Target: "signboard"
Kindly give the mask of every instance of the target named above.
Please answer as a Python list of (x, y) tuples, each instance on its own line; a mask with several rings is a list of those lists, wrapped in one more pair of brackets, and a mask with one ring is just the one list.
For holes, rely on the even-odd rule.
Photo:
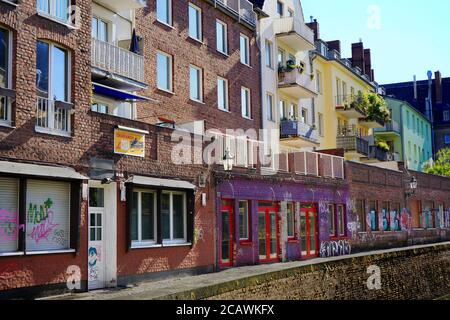
[(114, 136), (114, 153), (119, 154), (140, 157), (145, 157), (145, 134), (139, 132), (129, 131), (121, 129), (115, 129)]

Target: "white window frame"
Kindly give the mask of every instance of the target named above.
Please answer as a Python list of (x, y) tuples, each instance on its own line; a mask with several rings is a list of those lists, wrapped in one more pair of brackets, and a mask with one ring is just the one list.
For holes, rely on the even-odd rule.
[(316, 77), (317, 77), (316, 81), (317, 91), (319, 94), (323, 94), (322, 85), (322, 75), (321, 71), (317, 70), (316, 71)]
[(318, 132), (321, 137), (325, 136), (324, 135), (324, 129), (323, 131), (324, 121), (323, 115), (322, 113), (318, 113)]
[[(7, 88), (4, 89), (12, 89), (12, 67), (13, 45), (12, 32), (8, 29), (1, 27), (8, 35), (8, 48), (7, 52), (8, 56), (7, 65), (8, 63), (7, 69), (8, 67), (7, 75), (8, 79), (7, 84)], [(10, 100), (10, 98), (6, 98), (7, 103), (6, 104), (7, 111), (6, 114), (6, 119), (0, 119), (0, 126), (10, 126), (11, 124), (12, 112), (12, 104)]]
[[(187, 242), (187, 196), (186, 192), (177, 191), (173, 191), (163, 190), (161, 194), (164, 195), (170, 194), (170, 204), (169, 217), (170, 225), (169, 229), (170, 233), (170, 239), (163, 239), (163, 245), (167, 245), (186, 244)], [(173, 195), (182, 195), (183, 197), (183, 211), (184, 209), (183, 216), (184, 238), (176, 239), (173, 238)]]
[[(158, 50), (157, 52), (156, 59), (156, 85), (158, 89), (166, 92), (173, 93), (173, 56), (162, 51)], [(169, 80), (168, 78), (169, 88), (164, 88), (159, 86), (158, 79), (158, 55), (164, 56), (164, 57), (168, 58), (169, 68), (168, 72)]]
[[(249, 241), (250, 239), (250, 208), (249, 201), (247, 200), (240, 200), (239, 203), (239, 240), (242, 241)], [(246, 205), (246, 214), (245, 218), (247, 223), (246, 236), (247, 237), (242, 237), (241, 232), (241, 206), (240, 208), (241, 203), (245, 203)]]
[[(132, 240), (132, 247), (139, 247), (152, 246), (157, 244), (157, 192), (154, 190), (138, 189), (134, 189), (133, 192), (138, 194), (137, 217), (137, 228), (138, 240)], [(154, 213), (154, 240), (142, 240), (142, 193), (149, 194), (153, 194), (154, 209), (153, 207)]]
[[(156, 20), (161, 23), (170, 27), (174, 26), (173, 25), (172, 8), (172, 0), (156, 0), (157, 3), (161, 1), (163, 1), (167, 4), (168, 20), (169, 21), (163, 21), (159, 19), (159, 16), (157, 11), (156, 13)], [(156, 12), (158, 7), (158, 6), (156, 3)]]
[(67, 3), (68, 4), (67, 11), (68, 15), (67, 20), (62, 19), (56, 15), (56, 11), (57, 11), (56, 5), (57, 1), (55, 0), (49, 0), (49, 12), (44, 11), (39, 9), (39, 0), (36, 0), (36, 8), (38, 15), (39, 15), (53, 21), (64, 25), (70, 28), (74, 27), (73, 23), (70, 20), (71, 16), (70, 14), (71, 0), (68, 0)]
[[(218, 103), (217, 103), (219, 110), (230, 112), (229, 101), (229, 97), (228, 80), (224, 78), (220, 77), (218, 77), (217, 80), (217, 93)], [(224, 107), (223, 109), (220, 105), (219, 96), (219, 89), (220, 91), (219, 82), (222, 81), (223, 81), (225, 92), (223, 92), (224, 97), (225, 101), (221, 101), (224, 103)]]
[[(226, 23), (218, 19), (216, 19), (216, 50), (221, 53), (227, 55), (228, 55), (228, 28)], [(223, 28), (223, 43), (220, 45), (223, 45), (224, 49), (223, 47), (224, 50), (221, 50), (221, 48), (219, 48), (219, 38), (218, 36), (219, 30), (218, 26), (221, 25)]]
[[(203, 69), (194, 65), (190, 64), (189, 67), (189, 92), (190, 100), (203, 103)], [(199, 99), (191, 96), (191, 90), (192, 80), (190, 74), (192, 68), (198, 72), (198, 81), (199, 95)]]
[[(240, 33), (240, 62), (245, 65), (248, 66), (250, 66), (250, 41), (249, 37), (244, 34)], [(242, 40), (243, 38), (246, 48), (245, 46), (245, 51), (243, 50), (242, 45)], [(246, 60), (244, 61), (243, 62), (243, 57)]]
[(268, 92), (266, 94), (267, 112), (267, 116), (269, 121), (275, 121), (274, 102), (275, 100), (274, 95)]
[(105, 41), (103, 40), (98, 39), (98, 24), (99, 22), (103, 22), (106, 26), (106, 41), (104, 42), (109, 42), (110, 36), (110, 26), (111, 22), (100, 17), (95, 15), (93, 15), (91, 21), (93, 22), (92, 20), (96, 19), (97, 27), (97, 35), (93, 37), (91, 33), (91, 37), (99, 41)]
[[(284, 2), (280, 1), (277, 1), (276, 6), (276, 13), (278, 17), (282, 17), (284, 16), (284, 12), (285, 6)], [(279, 4), (281, 4), (281, 12), (282, 10), (281, 14), (278, 10), (279, 8)]]
[(198, 26), (197, 24), (198, 30), (198, 35), (199, 37), (197, 38), (191, 34), (191, 31), (189, 27), (188, 28), (188, 33), (190, 38), (197, 41), (202, 42), (203, 42), (203, 38), (202, 21), (202, 10), (197, 6), (191, 3), (189, 3), (188, 8), (188, 22), (190, 19), (189, 11), (191, 7), (193, 9), (197, 12), (198, 16)]
[[(241, 87), (241, 111), (242, 117), (247, 119), (251, 119), (252, 115), (251, 104), (251, 93), (250, 89), (245, 87)], [(243, 93), (246, 92), (245, 110), (244, 111), (244, 106)], [(247, 116), (247, 112), (248, 110), (248, 114)]]
[(274, 68), (273, 59), (273, 42), (269, 40), (266, 39), (266, 43), (265, 44), (266, 48), (265, 57), (265, 61), (266, 67), (273, 69)]
[[(67, 101), (60, 101), (70, 104), (72, 95), (71, 91), (72, 71), (72, 57), (71, 51), (52, 42), (47, 41), (38, 39), (35, 46), (39, 42), (46, 43), (49, 47), (48, 68), (48, 96), (44, 98), (47, 99), (48, 103), (47, 118), (47, 127), (42, 127), (35, 124), (35, 131), (42, 133), (70, 137), (71, 133), (71, 118), (72, 110), (67, 110), (67, 130), (61, 130), (55, 129), (54, 121), (55, 113), (55, 100), (49, 98), (53, 96), (53, 69), (53, 48), (58, 48), (65, 51), (67, 55)], [(36, 113), (37, 116), (37, 110)]]

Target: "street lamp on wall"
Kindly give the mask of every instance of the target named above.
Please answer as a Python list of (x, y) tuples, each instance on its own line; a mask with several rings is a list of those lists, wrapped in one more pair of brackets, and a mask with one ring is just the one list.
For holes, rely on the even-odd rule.
[(409, 190), (406, 192), (406, 196), (407, 198), (411, 197), (416, 194), (415, 193), (418, 187), (418, 183), (417, 179), (413, 176), (410, 181), (409, 186), (410, 190)]

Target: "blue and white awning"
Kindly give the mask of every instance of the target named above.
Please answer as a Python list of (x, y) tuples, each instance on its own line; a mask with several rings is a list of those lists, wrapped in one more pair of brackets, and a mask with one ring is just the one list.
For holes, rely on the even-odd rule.
[(120, 90), (110, 87), (96, 83), (93, 83), (93, 91), (97, 94), (113, 98), (113, 99), (127, 101), (151, 101), (153, 100), (139, 95), (138, 95), (125, 91)]

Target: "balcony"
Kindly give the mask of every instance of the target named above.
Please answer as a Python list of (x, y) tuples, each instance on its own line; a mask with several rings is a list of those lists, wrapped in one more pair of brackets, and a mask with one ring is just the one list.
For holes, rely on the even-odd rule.
[(106, 42), (95, 39), (92, 39), (92, 47), (91, 56), (93, 71), (93, 80), (101, 81), (103, 84), (121, 89), (133, 89), (137, 90), (146, 88), (144, 68), (144, 57), (125, 49)]
[(375, 159), (382, 162), (392, 161), (396, 161), (396, 162), (400, 161), (400, 157), (399, 153), (394, 152), (386, 151), (376, 146), (370, 146), (369, 158), (371, 159)]
[(232, 14), (236, 16), (239, 21), (242, 21), (247, 23), (254, 27), (256, 26), (256, 15), (253, 9), (253, 5), (250, 1), (246, 0), (213, 0), (214, 4), (217, 8), (221, 8)]
[(335, 156), (311, 152), (306, 152), (302, 151), (290, 154), (288, 163), (291, 165), (287, 168), (283, 168), (283, 170), (291, 172), (298, 175), (303, 175), (339, 179), (345, 179), (344, 164), (344, 158)]
[(347, 156), (352, 157), (367, 157), (369, 154), (369, 141), (364, 137), (360, 136), (355, 127), (356, 126), (349, 126), (343, 127), (338, 129), (337, 144), (337, 149), (343, 149)]
[(392, 122), (386, 123), (386, 124), (383, 128), (379, 128), (374, 130), (377, 136), (387, 136), (385, 137), (392, 136), (398, 136), (398, 138), (401, 134), (401, 129), (399, 123), (395, 121), (390, 121)]
[(122, 12), (147, 7), (147, 1), (145, 0), (96, 0), (94, 1), (116, 12)]
[(298, 52), (314, 50), (315, 49), (314, 40), (314, 32), (297, 18), (293, 17), (283, 17), (275, 20), (273, 25), (274, 31), (279, 41)]
[(356, 96), (352, 95), (339, 95), (335, 97), (336, 107), (336, 111), (338, 114), (343, 116), (348, 119), (358, 119), (366, 116), (364, 110), (360, 109), (357, 104), (356, 101)]
[(288, 146), (297, 148), (306, 147), (316, 147), (318, 144), (318, 134), (316, 129), (306, 124), (299, 121), (290, 120), (286, 120), (280, 122), (280, 137), (283, 141), (282, 142), (283, 144)]
[(286, 68), (281, 67), (279, 73), (279, 79), (278, 88), (280, 92), (284, 94), (292, 97), (296, 99), (305, 99), (317, 97), (317, 93), (315, 92), (314, 81), (312, 81), (311, 76), (305, 72), (300, 70), (299, 68), (295, 68), (287, 71)]
[(372, 116), (364, 118), (360, 118), (359, 120), (360, 124), (368, 128), (374, 128), (372, 129), (383, 128), (385, 125), (385, 121), (381, 118), (375, 115), (372, 115)]

